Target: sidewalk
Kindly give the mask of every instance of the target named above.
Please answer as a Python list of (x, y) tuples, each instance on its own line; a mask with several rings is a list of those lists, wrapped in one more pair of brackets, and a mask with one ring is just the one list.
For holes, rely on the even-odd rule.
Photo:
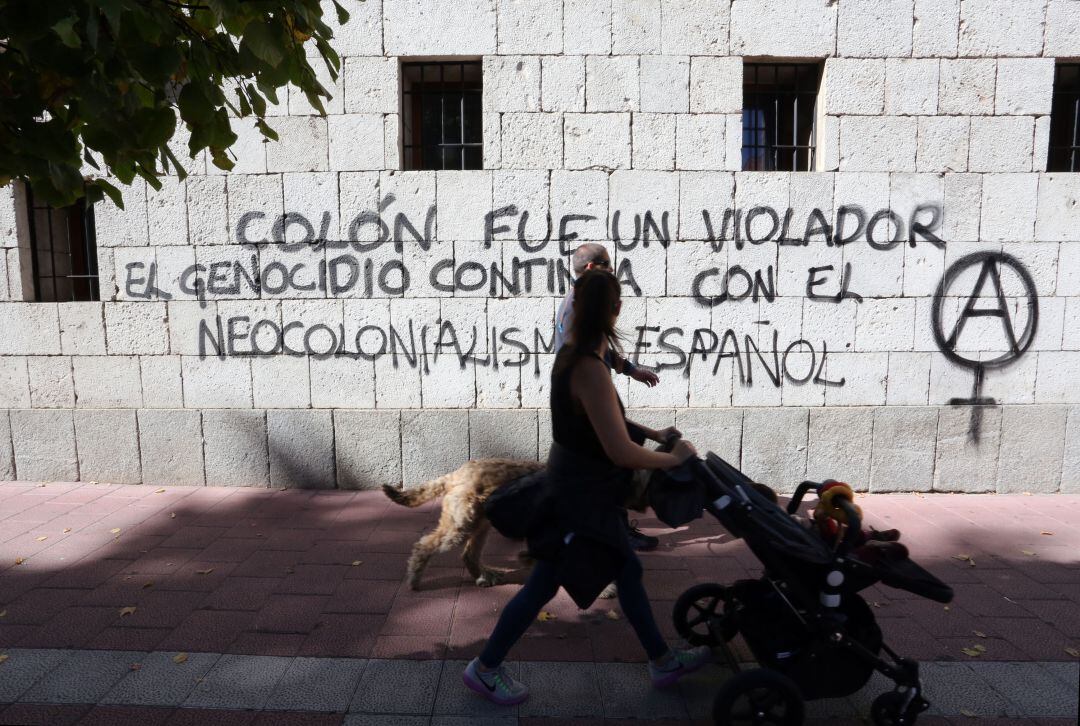
[[(562, 594), (547, 608), (556, 618), (535, 624), (510, 657), (535, 694), (520, 710), (490, 709), (459, 685), (462, 662), (475, 655), (515, 585), (480, 590), (470, 582), (455, 551), (435, 558), (416, 594), (402, 585), (405, 562), (416, 538), (435, 523), (439, 505), (410, 510), (393, 504), (377, 492), (362, 492), (0, 483), (0, 655), (0, 717), (0, 723), (215, 723), (396, 724), (553, 724), (571, 716), (593, 724), (607, 717), (673, 724), (707, 718), (713, 692), (725, 674), (717, 667), (699, 674), (675, 691), (659, 693), (647, 688), (639, 645), (614, 601), (601, 601), (582, 613)], [(956, 600), (948, 607), (879, 586), (865, 591), (888, 642), (897, 652), (926, 662), (927, 693), (939, 716), (918, 723), (1076, 723), (1077, 659), (1080, 637), (1080, 496), (872, 495), (859, 500), (872, 525), (899, 528), (915, 559), (956, 588)], [(646, 582), (661, 628), (674, 639), (669, 613), (675, 598), (694, 582), (731, 580), (757, 574), (757, 562), (711, 519), (672, 532), (645, 518), (639, 524), (662, 539), (660, 551), (645, 554)], [(812, 704), (811, 713), (832, 723), (857, 718), (884, 687), (873, 683), (853, 698)], [(492, 537), (485, 561), (510, 567), (519, 545)], [(963, 652), (977, 645), (986, 650), (974, 657)]]

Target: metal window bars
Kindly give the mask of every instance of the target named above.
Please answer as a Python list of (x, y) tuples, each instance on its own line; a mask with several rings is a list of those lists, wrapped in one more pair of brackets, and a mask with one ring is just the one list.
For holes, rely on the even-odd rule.
[(745, 63), (744, 68), (744, 82), (742, 165), (743, 170), (788, 171), (808, 171), (814, 169), (816, 149), (816, 106), (822, 67), (819, 63)]
[(31, 190), (27, 184), (26, 197), (30, 252), (34, 290), (34, 300), (40, 302), (95, 301), (100, 299), (93, 205), (87, 205), (84, 198), (69, 207), (55, 208), (36, 201)]
[(403, 168), (409, 170), (481, 169), (483, 165), (482, 115), (482, 70), (480, 61), (422, 62), (402, 62), (402, 132), (404, 159)]
[(1057, 63), (1055, 70), (1051, 113), (1050, 138), (1047, 165), (1047, 172), (1080, 172), (1080, 63)]

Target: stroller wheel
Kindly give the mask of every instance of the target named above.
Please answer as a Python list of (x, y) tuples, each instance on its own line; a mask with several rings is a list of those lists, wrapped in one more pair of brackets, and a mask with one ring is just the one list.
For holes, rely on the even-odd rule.
[(874, 726), (909, 726), (915, 723), (920, 710), (925, 710), (919, 706), (925, 703), (917, 696), (910, 705), (906, 704), (906, 694), (896, 691), (889, 691), (878, 696), (872, 703), (870, 715)]
[(717, 726), (749, 726), (753, 725), (796, 726), (803, 723), (804, 713), (804, 704), (798, 688), (792, 680), (778, 672), (766, 669), (752, 669), (737, 674), (724, 683), (716, 697), (713, 710), (714, 721)]
[(702, 583), (694, 586), (685, 591), (677, 600), (673, 609), (673, 619), (676, 632), (689, 643), (696, 646), (703, 645), (715, 646), (728, 637), (716, 632), (716, 627), (722, 620), (724, 603), (729, 593), (729, 588), (715, 583)]

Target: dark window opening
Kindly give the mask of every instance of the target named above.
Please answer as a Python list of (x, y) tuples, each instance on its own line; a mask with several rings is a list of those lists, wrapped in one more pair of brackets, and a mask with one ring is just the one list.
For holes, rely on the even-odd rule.
[(815, 136), (816, 106), (822, 67), (817, 63), (745, 63), (744, 67), (742, 132), (742, 170), (783, 171), (812, 171), (815, 164)]
[(100, 300), (93, 207), (82, 199), (70, 206), (57, 208), (36, 201), (28, 185), (26, 193), (32, 273), (35, 302), (95, 301)]
[(1053, 90), (1047, 171), (1056, 172), (1080, 172), (1080, 63), (1060, 63), (1056, 66)]
[(403, 169), (410, 170), (483, 169), (482, 112), (482, 70), (480, 61), (458, 61), (454, 62), (402, 62), (402, 140), (404, 156)]

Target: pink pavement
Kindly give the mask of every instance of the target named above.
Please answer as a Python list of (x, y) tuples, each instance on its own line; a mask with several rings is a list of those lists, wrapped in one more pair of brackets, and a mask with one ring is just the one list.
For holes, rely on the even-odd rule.
[[(481, 590), (470, 581), (456, 552), (436, 557), (417, 593), (402, 584), (405, 563), (413, 543), (437, 518), (438, 504), (411, 510), (392, 504), (379, 492), (163, 487), (65, 483), (0, 483), (0, 647), (197, 651), (246, 654), (431, 659), (474, 657), (516, 585)], [(982, 645), (981, 661), (1069, 661), (1080, 642), (1080, 495), (876, 495), (858, 498), (871, 525), (899, 528), (915, 559), (954, 587), (957, 598), (948, 607), (880, 586), (865, 591), (889, 643), (902, 654), (925, 661), (972, 660), (962, 649)], [(647, 588), (663, 631), (675, 638), (669, 615), (674, 599), (693, 583), (757, 576), (759, 566), (743, 545), (708, 518), (674, 532), (645, 517), (639, 526), (661, 538), (660, 550), (642, 555)], [(555, 618), (533, 626), (513, 652), (515, 660), (643, 661), (643, 655), (626, 620), (607, 617), (618, 603), (604, 599), (582, 612), (562, 593), (548, 607)], [(512, 566), (519, 544), (492, 537), (485, 558), (494, 565)]]

